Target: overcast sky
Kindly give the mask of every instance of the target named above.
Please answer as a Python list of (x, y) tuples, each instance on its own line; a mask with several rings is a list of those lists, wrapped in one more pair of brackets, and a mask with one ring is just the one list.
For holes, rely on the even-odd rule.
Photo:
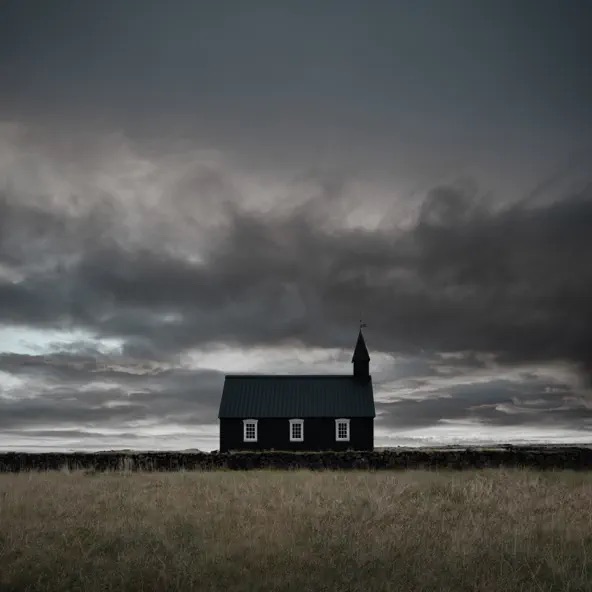
[(360, 317), (365, 320), (378, 413), (375, 425), (377, 446), (521, 441), (592, 442), (592, 36), (592, 3), (587, 0), (488, 0), (298, 1), (6, 0), (0, 3), (0, 449), (217, 449), (217, 413), (225, 372), (349, 373)]

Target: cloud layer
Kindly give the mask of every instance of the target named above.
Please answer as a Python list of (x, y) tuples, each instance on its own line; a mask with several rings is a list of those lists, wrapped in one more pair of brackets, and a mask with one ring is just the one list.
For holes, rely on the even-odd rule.
[(66, 0), (36, 3), (0, 1), (0, 294), (0, 447), (216, 447), (216, 411), (224, 372), (348, 372), (359, 318), (365, 319), (378, 405), (377, 443), (531, 438), (558, 440), (589, 439), (592, 333), (591, 225), (592, 221), (592, 94), (589, 2), (438, 1), (367, 4), (353, 0), (273, 3), (113, 0), (83, 6)]
[[(278, 193), (267, 198), (257, 193), (257, 184), (221, 156), (198, 151), (147, 158), (123, 137), (102, 152), (100, 147), (77, 163), (75, 175), (63, 174), (69, 163), (59, 149), (50, 154), (42, 143), (27, 143), (21, 131), (4, 148), (5, 185), (0, 197), (0, 323), (14, 331), (79, 331), (83, 341), (47, 345), (43, 351), (0, 354), (0, 371), (18, 381), (1, 399), (3, 427), (121, 426), (150, 420), (192, 425), (214, 422), (222, 381), (224, 357), (230, 350), (337, 351), (336, 367), (350, 372), (346, 361), (360, 313), (368, 324), (370, 348), (387, 361), (374, 369), (380, 412), (377, 425), (402, 428), (435, 426), (443, 421), (474, 419), (491, 426), (534, 424), (584, 430), (589, 428), (589, 379), (592, 345), (592, 272), (588, 261), (591, 248), (592, 192), (587, 184), (563, 198), (539, 203), (528, 199), (500, 206), (471, 181), (439, 186), (407, 203), (377, 199), (358, 202), (352, 192), (361, 188), (349, 177), (312, 171), (299, 177), (273, 180)], [(215, 370), (201, 367), (199, 352), (220, 351), (220, 361)], [(111, 168), (111, 191), (100, 185), (101, 174)], [(292, 371), (315, 367), (293, 360)]]

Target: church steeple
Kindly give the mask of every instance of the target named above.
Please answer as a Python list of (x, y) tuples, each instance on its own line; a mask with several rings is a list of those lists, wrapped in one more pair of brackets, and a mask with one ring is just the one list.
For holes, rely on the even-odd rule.
[(353, 366), (353, 372), (354, 378), (364, 381), (366, 381), (370, 379), (369, 370), (369, 366), (370, 358), (361, 328), (367, 326), (360, 321), (360, 328), (352, 360)]

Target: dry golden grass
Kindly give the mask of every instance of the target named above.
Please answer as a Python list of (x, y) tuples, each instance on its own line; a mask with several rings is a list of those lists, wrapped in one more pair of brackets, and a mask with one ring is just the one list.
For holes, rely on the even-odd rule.
[(0, 476), (0, 590), (70, 591), (147, 590), (272, 590), (276, 591), (333, 590), (379, 591), (386, 590), (512, 591), (523, 590), (592, 590), (592, 475), (582, 473), (487, 470), (468, 472), (395, 472), (391, 473), (279, 471), (135, 474), (36, 473)]

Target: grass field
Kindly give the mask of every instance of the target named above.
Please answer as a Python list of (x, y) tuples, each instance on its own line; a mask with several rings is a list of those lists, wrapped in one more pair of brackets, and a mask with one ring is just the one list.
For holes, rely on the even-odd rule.
[(280, 471), (135, 474), (33, 473), (0, 475), (0, 591), (214, 590), (337, 591), (474, 590), (491, 591), (592, 590), (592, 474), (564, 472), (542, 473), (514, 470), (487, 470), (468, 472), (395, 472), (391, 473)]

